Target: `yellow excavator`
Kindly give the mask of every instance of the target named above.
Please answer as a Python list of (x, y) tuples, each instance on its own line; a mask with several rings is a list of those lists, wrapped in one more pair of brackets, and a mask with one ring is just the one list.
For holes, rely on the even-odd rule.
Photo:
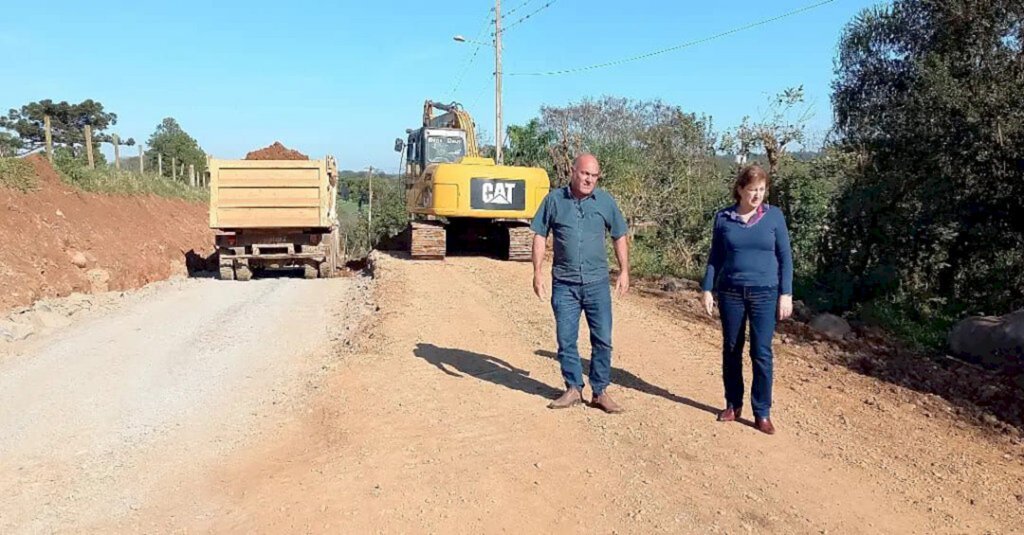
[[(510, 260), (529, 261), (533, 237), (528, 224), (550, 188), (549, 176), (543, 168), (497, 165), (493, 159), (482, 157), (478, 147), (473, 119), (459, 103), (446, 104), (428, 100), (424, 104), (421, 128), (407, 130), (407, 140), (395, 139), (395, 151), (405, 152), (406, 207), (411, 216), (410, 254), (414, 259), (428, 258), (439, 259), (445, 257), (450, 245), (457, 250), (470, 251), (475, 247), (498, 252)], [(434, 110), (443, 112), (435, 117)]]

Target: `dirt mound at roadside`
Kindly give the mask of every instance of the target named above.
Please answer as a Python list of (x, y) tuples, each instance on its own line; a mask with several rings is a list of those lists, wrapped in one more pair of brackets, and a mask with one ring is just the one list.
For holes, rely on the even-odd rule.
[(33, 154), (26, 157), (24, 160), (32, 165), (38, 178), (45, 184), (60, 184), (60, 177), (45, 156), (41, 154)]
[(177, 274), (185, 274), (196, 258), (203, 259), (212, 252), (213, 236), (208, 226), (208, 209), (206, 204), (151, 196), (106, 195), (81, 191), (65, 184), (44, 156), (34, 155), (25, 159), (34, 167), (39, 179), (39, 189), (28, 193), (0, 186), (0, 312), (45, 298), (66, 296), (74, 292), (90, 293), (95, 291), (132, 289)]
[(245, 157), (246, 160), (309, 160), (309, 157), (295, 150), (289, 149), (279, 142), (276, 142), (267, 147), (250, 152)]

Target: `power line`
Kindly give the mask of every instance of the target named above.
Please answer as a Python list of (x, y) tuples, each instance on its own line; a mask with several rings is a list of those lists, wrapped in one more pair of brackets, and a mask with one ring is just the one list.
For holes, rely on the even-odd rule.
[(532, 3), (533, 0), (526, 0), (517, 6), (508, 11), (503, 14), (503, 16), (509, 16), (513, 14), (518, 10), (522, 8), (531, 3)]
[(767, 19), (755, 22), (714, 35), (655, 51), (631, 57), (613, 61), (581, 67), (556, 71), (507, 73), (510, 76), (547, 76), (562, 75), (608, 67), (640, 60), (700, 44), (764, 25), (817, 8), (835, 1), (836, 0), (826, 0)]
[(480, 39), (486, 29), (488, 28), (492, 21), (491, 17), (495, 8), (491, 8), (487, 13), (485, 17), (484, 24), (480, 29), (474, 39), (474, 47), (472, 53), (469, 58), (465, 63), (460, 73), (456, 79), (456, 81), (450, 93), (453, 98), (467, 72), (478, 54), (481, 46)]
[(460, 86), (462, 81), (479, 52), (480, 46), (481, 45), (477, 45), (474, 49), (472, 55), (467, 63), (466, 63), (459, 76), (457, 77), (456, 82), (451, 91), (452, 97), (456, 93)]
[(508, 31), (532, 17), (532, 16), (549, 7), (558, 0), (550, 0), (542, 6), (530, 13), (524, 16), (502, 29), (502, 34)]

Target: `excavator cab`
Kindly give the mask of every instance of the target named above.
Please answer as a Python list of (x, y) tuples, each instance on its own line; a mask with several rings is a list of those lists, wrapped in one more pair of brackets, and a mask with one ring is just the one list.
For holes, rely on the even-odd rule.
[(440, 128), (425, 128), (410, 131), (408, 135), (408, 141), (404, 143), (400, 139), (396, 139), (395, 147), (396, 151), (406, 150), (406, 160), (413, 168), (411, 175), (419, 175), (429, 164), (452, 163), (458, 163), (463, 157), (467, 156), (466, 132), (458, 129)]
[(427, 164), (436, 163), (458, 163), (466, 154), (465, 131), (430, 129), (425, 131), (425, 145), (426, 149), (425, 160)]

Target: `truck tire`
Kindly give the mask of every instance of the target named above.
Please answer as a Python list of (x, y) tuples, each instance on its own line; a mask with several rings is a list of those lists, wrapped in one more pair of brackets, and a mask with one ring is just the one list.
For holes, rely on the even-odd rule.
[(251, 280), (252, 276), (252, 272), (249, 266), (245, 265), (239, 265), (235, 270), (235, 279), (239, 281), (247, 281)]
[(235, 274), (234, 270), (232, 266), (225, 266), (223, 265), (219, 267), (218, 276), (219, 280), (235, 280)]
[(322, 235), (320, 244), (316, 248), (317, 252), (323, 253), (323, 260), (316, 262), (315, 267), (320, 278), (331, 278), (336, 276), (338, 270), (341, 265), (341, 258), (340, 229), (334, 226), (330, 233)]
[(320, 275), (323, 278), (335, 277), (342, 264), (342, 258), (340, 228), (335, 226), (327, 237), (327, 243), (325, 261), (321, 263), (319, 267)]

